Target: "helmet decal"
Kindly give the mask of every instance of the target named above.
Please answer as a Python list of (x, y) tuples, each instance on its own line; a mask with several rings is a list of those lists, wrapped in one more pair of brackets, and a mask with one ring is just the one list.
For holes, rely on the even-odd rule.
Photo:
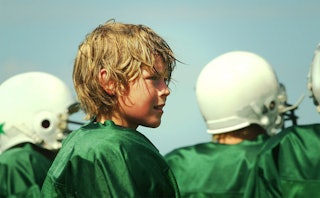
[(0, 123), (0, 135), (3, 134), (5, 134), (5, 131), (3, 130), (4, 124), (3, 122), (1, 125)]

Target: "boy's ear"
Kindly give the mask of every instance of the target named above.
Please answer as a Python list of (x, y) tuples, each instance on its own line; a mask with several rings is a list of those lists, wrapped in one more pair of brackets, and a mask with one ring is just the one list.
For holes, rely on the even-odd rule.
[(99, 73), (99, 83), (102, 88), (110, 95), (115, 95), (115, 84), (113, 80), (109, 79), (107, 79), (107, 71), (105, 69), (101, 69)]

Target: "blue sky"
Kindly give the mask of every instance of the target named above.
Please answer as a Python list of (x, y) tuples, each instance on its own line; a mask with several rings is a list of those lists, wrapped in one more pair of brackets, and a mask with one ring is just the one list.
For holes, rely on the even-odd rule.
[(187, 64), (179, 64), (173, 74), (175, 82), (171, 87), (171, 94), (168, 99), (161, 126), (155, 129), (139, 128), (159, 149), (164, 154), (176, 148), (210, 140), (210, 135), (206, 133), (204, 122), (198, 109), (194, 92), (194, 88), (197, 76), (203, 67), (213, 58), (223, 53), (234, 50), (245, 50), (257, 53), (269, 61), (274, 68), (280, 81), (286, 85), (289, 102), (294, 103), (303, 94), (307, 95), (296, 112), (299, 117), (298, 124), (304, 124), (318, 122), (319, 116), (314, 107), (306, 89), (307, 75), (314, 51), (320, 39), (320, 14), (318, 10), (320, 2), (316, 0), (255, 1), (251, 0), (235, 1), (201, 0), (197, 1), (185, 0), (142, 1), (76, 0), (58, 0), (54, 1), (36, 0), (0, 0), (0, 82), (18, 73), (30, 71), (43, 71), (51, 73), (61, 78), (73, 89), (71, 76), (73, 64), (78, 45), (84, 39), (85, 35), (93, 30), (98, 25), (112, 18), (125, 23), (143, 24), (152, 28), (166, 40), (174, 51), (178, 59)]

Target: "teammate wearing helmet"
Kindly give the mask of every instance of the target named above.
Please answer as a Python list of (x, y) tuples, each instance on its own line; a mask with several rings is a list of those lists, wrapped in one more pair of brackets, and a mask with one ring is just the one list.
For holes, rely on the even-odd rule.
[[(259, 155), (251, 176), (250, 184), (247, 190), (246, 197), (270, 197), (274, 198), (279, 197), (320, 197), (320, 157), (319, 153), (320, 149), (320, 123), (315, 124), (299, 125), (286, 128), (278, 134), (269, 139)], [(317, 108), (317, 111), (320, 112), (319, 103), (320, 105), (320, 43), (315, 51), (308, 78), (308, 88), (310, 91), (313, 101)]]
[(251, 52), (239, 51), (234, 51), (223, 54), (214, 59), (205, 66), (198, 77), (196, 85), (196, 94), (199, 107), (205, 121), (208, 133), (212, 134), (212, 141), (184, 147), (176, 149), (165, 155), (167, 161), (175, 174), (180, 190), (182, 197), (242, 197), (245, 191), (248, 176), (253, 163), (260, 148), (270, 135), (276, 133), (282, 125), (282, 116), (279, 114), (285, 109), (283, 105), (285, 104), (284, 98), (285, 91), (278, 81), (275, 73), (269, 63), (261, 57)]
[(40, 72), (28, 72), (13, 76), (5, 81), (0, 86), (0, 154), (0, 197), (39, 197), (42, 184), (49, 168), (57, 152), (61, 146), (61, 141), (65, 136), (68, 130), (67, 125), (68, 116), (75, 101), (69, 88), (59, 79), (51, 74)]

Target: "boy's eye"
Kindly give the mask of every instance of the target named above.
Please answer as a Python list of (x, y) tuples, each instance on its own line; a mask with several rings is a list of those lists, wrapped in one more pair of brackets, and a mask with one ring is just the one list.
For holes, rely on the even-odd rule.
[(152, 76), (146, 78), (148, 79), (153, 80), (159, 80), (160, 78), (161, 77), (154, 75), (156, 76)]
[(167, 78), (161, 77), (163, 76), (156, 75), (154, 76), (152, 76), (145, 78), (152, 81), (155, 83), (157, 83), (164, 82), (168, 87), (169, 83), (169, 79)]

